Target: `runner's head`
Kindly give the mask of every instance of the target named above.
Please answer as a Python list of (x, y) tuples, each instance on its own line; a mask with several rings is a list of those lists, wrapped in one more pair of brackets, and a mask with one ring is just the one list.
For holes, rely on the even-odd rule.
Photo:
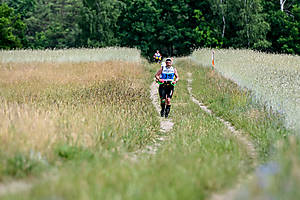
[(166, 66), (171, 66), (172, 64), (172, 59), (171, 58), (167, 58), (165, 64), (166, 62)]

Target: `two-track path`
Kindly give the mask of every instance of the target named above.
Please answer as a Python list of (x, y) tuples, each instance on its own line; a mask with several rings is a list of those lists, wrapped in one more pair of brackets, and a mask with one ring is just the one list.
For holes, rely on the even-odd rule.
[[(200, 102), (193, 96), (192, 91), (192, 73), (188, 73), (188, 80), (187, 78), (188, 85), (187, 87), (191, 100), (196, 104), (204, 111), (207, 113), (216, 117), (216, 119), (223, 123), (241, 145), (244, 146), (249, 156), (252, 160), (253, 166), (257, 166), (257, 153), (254, 145), (248, 137), (237, 130), (236, 129), (231, 123), (217, 116), (215, 116), (213, 112), (209, 109), (202, 103)], [(242, 179), (245, 180), (245, 177), (240, 177), (237, 184), (231, 189), (222, 194), (213, 194), (210, 199), (215, 200), (227, 200), (234, 199), (240, 188)], [(247, 179), (248, 179), (252, 178), (251, 177), (250, 175)]]
[[(160, 132), (162, 133), (152, 144), (147, 146), (143, 149), (135, 152), (130, 156), (132, 160), (137, 161), (141, 153), (152, 155), (156, 154), (163, 141), (167, 140), (168, 136), (168, 132), (172, 130), (174, 124), (171, 118), (160, 118)], [(233, 125), (229, 122), (219, 117), (214, 116), (225, 125), (235, 137), (239, 143), (245, 147), (249, 155), (253, 160), (253, 164), (256, 165), (257, 155), (254, 145), (246, 136), (237, 131)], [(13, 182), (7, 185), (0, 185), (0, 196), (10, 193), (25, 191), (31, 189), (32, 184), (25, 182), (19, 181), (21, 182)], [(233, 199), (239, 190), (240, 186), (240, 181), (239, 180), (235, 187), (229, 190), (222, 194), (213, 194), (211, 197), (212, 200), (222, 200)], [(192, 80), (192, 74), (188, 72), (188, 80), (187, 78), (188, 86), (188, 91), (190, 95), (191, 100), (201, 108), (202, 110), (211, 115), (214, 115), (214, 113), (204, 105), (195, 98), (192, 93), (192, 86), (191, 88)], [(154, 81), (150, 87), (150, 96), (153, 104), (158, 114), (159, 114), (160, 110), (160, 104), (158, 96), (158, 86)]]
[[(188, 86), (188, 90), (191, 100), (201, 108), (205, 112), (216, 117), (216, 119), (223, 123), (227, 128), (230, 132), (232, 137), (234, 137), (246, 150), (249, 156), (252, 160), (253, 166), (257, 166), (257, 153), (254, 145), (248, 137), (244, 134), (239, 131), (229, 122), (219, 117), (214, 115), (215, 114), (202, 103), (195, 98), (192, 93), (192, 74), (188, 72), (188, 80), (187, 78)], [(160, 118), (160, 132), (164, 134), (157, 138), (155, 142), (151, 145), (146, 146), (143, 150), (138, 150), (140, 151), (135, 152), (135, 161), (140, 153), (145, 153), (151, 155), (155, 155), (158, 149), (161, 145), (163, 141), (167, 140), (168, 135), (167, 133), (172, 130), (174, 124), (171, 118)], [(252, 177), (250, 176), (246, 177), (240, 177), (236, 185), (232, 188), (228, 190), (223, 193), (218, 193), (214, 194), (209, 198), (212, 200), (227, 200), (234, 199), (240, 190), (242, 180), (248, 179), (248, 180)], [(158, 114), (159, 114), (160, 110), (160, 104), (158, 96), (158, 85), (154, 81), (150, 87), (150, 96), (153, 104)]]
[[(173, 123), (171, 118), (164, 118), (160, 117), (160, 131), (162, 134), (157, 138), (155, 140), (152, 144), (148, 145), (144, 148), (140, 150), (134, 152), (131, 156), (131, 160), (136, 161), (141, 153), (146, 154), (152, 155), (156, 154), (159, 148), (166, 139), (167, 141), (168, 136), (168, 132), (172, 130), (174, 123)], [(160, 112), (160, 104), (158, 96), (158, 85), (154, 80), (150, 86), (150, 97), (158, 115)]]
[(0, 184), (0, 197), (6, 195), (10, 193), (14, 193), (28, 190), (32, 188), (32, 184), (28, 182), (19, 180), (21, 181), (15, 181), (8, 183), (4, 184)]
[[(188, 72), (188, 80), (187, 78), (188, 86), (188, 90), (191, 100), (201, 108), (205, 112), (216, 117), (216, 119), (223, 123), (228, 130), (229, 130), (231, 134), (230, 136), (234, 137), (246, 150), (249, 156), (252, 160), (253, 166), (257, 166), (257, 153), (254, 145), (248, 137), (244, 134), (239, 131), (229, 122), (217, 116), (215, 116), (213, 112), (195, 98), (192, 93), (192, 74)], [(172, 130), (174, 124), (170, 118), (165, 119), (161, 117), (160, 124), (160, 132), (165, 133), (161, 136), (151, 145), (145, 146), (147, 147), (138, 153), (147, 153), (152, 155), (156, 153), (161, 144), (161, 142), (167, 140), (168, 135), (167, 133)], [(225, 200), (234, 199), (240, 190), (242, 180), (251, 179), (251, 175), (247, 177), (240, 177), (236, 185), (232, 188), (228, 190), (223, 193), (217, 193), (212, 195), (209, 199), (216, 200)], [(158, 86), (154, 81), (150, 87), (150, 95), (153, 104), (158, 114), (160, 111), (160, 103), (158, 97)]]
[[(159, 114), (160, 112), (160, 104), (158, 96), (158, 85), (155, 81), (151, 84), (150, 89), (150, 96), (152, 100), (152, 102), (156, 109)], [(171, 118), (161, 118), (160, 123), (160, 131), (164, 133), (169, 132), (172, 128), (174, 124)]]
[[(172, 130), (174, 123), (173, 123), (171, 118), (164, 118), (160, 117), (160, 132), (163, 134), (158, 137), (152, 145), (148, 145), (144, 150), (142, 150), (143, 153), (156, 154), (157, 151), (162, 142), (166, 140), (168, 136), (167, 137), (167, 133), (171, 130)], [(158, 96), (158, 84), (154, 81), (153, 81), (150, 87), (150, 97), (155, 108), (158, 114), (160, 113), (160, 104)]]

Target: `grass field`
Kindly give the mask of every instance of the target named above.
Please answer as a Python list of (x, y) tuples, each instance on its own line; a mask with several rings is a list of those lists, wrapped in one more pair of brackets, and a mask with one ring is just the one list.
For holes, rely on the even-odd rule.
[[(260, 151), (269, 162), (261, 165), (255, 170), (254, 179), (251, 183), (245, 185), (236, 199), (298, 199), (300, 195), (298, 190), (300, 182), (300, 157), (299, 121), (300, 113), (300, 84), (299, 80), (300, 74), (300, 56), (278, 55), (266, 54), (244, 50), (215, 50), (215, 55), (216, 71), (236, 83), (242, 88), (247, 88), (252, 90), (252, 94), (241, 101), (231, 97), (227, 97), (216, 93), (206, 95), (203, 100), (214, 110), (221, 116), (233, 122), (235, 126), (243, 128), (252, 134), (253, 139), (257, 144)], [(207, 49), (202, 49), (193, 53), (192, 58), (193, 61), (204, 66), (209, 67), (211, 62), (211, 50)], [(222, 93), (228, 89), (219, 83), (218, 78), (201, 75), (202, 79), (208, 82), (212, 85), (218, 85)], [(264, 115), (256, 108), (262, 105), (266, 113), (272, 112), (276, 115)], [(230, 112), (223, 111), (221, 102), (225, 102), (227, 107), (231, 108)], [(251, 110), (245, 109), (244, 105), (248, 103), (247, 99), (253, 102), (250, 106)], [(199, 85), (198, 95), (202, 95), (205, 90)], [(246, 124), (241, 123), (244, 118), (249, 118)], [(244, 89), (239, 89), (236, 93), (241, 93)], [(268, 127), (267, 129), (261, 128), (262, 125)], [(253, 120), (249, 117), (253, 115)]]
[[(230, 121), (245, 133), (251, 135), (256, 144), (262, 160), (266, 160), (272, 150), (272, 143), (287, 133), (279, 120), (268, 111), (250, 101), (249, 94), (240, 90), (238, 86), (205, 68), (198, 65), (191, 65), (188, 59), (175, 62), (181, 79), (176, 87), (170, 115), (174, 123), (172, 131), (165, 133), (159, 131), (160, 119), (151, 102), (149, 88), (159, 65), (142, 62), (143, 58), (107, 60), (78, 61), (77, 54), (66, 51), (68, 58), (63, 63), (59, 56), (50, 60), (28, 61), (27, 57), (33, 52), (23, 52), (24, 61), (18, 56), (18, 62), (12, 62), (15, 54), (10, 52), (11, 57), (5, 58), (11, 62), (2, 61), (0, 69), (0, 95), (1, 99), (0, 118), (0, 180), (3, 184), (16, 180), (24, 180), (34, 185), (30, 190), (4, 195), (1, 199), (206, 199), (213, 193), (220, 192), (232, 187), (240, 177), (245, 176), (254, 170), (253, 161), (248, 155), (245, 147), (241, 145), (225, 126), (213, 116), (207, 114), (191, 101), (187, 88), (187, 72), (193, 72), (193, 91), (198, 99), (208, 104), (215, 113)], [(139, 154), (137, 160), (129, 159), (132, 153), (154, 143), (156, 138), (166, 133), (168, 140), (163, 141), (155, 155)], [(117, 57), (114, 50), (98, 50), (101, 58)], [(123, 59), (140, 53), (133, 49), (127, 56), (122, 54)], [(48, 52), (41, 52), (47, 56)]]
[(72, 63), (85, 62), (95, 62), (114, 61), (118, 61), (137, 62), (141, 61), (140, 51), (136, 49), (128, 48), (124, 48), (113, 47), (109, 48), (105, 48), (83, 49), (70, 49), (48, 50), (14, 50), (10, 51), (4, 50), (0, 51), (0, 63), (17, 63), (40, 62), (47, 62), (64, 63), (68, 62)]
[[(263, 103), (266, 107), (271, 108), (285, 117), (285, 122), (287, 127), (300, 131), (300, 126), (298, 122), (300, 121), (300, 62), (300, 56), (282, 55), (267, 54), (248, 50), (215, 50), (215, 56), (216, 70), (223, 76), (237, 83), (241, 87), (247, 88), (253, 92), (253, 95), (258, 102)], [(202, 49), (198, 51), (195, 51), (192, 55), (192, 59), (203, 66), (211, 66), (211, 49)]]
[(229, 80), (224, 79), (220, 74), (211, 71), (207, 68), (200, 67), (195, 64), (190, 64), (190, 70), (193, 74), (193, 79), (194, 79), (192, 87), (194, 88), (193, 92), (196, 98), (200, 100), (218, 116), (232, 123), (237, 129), (242, 130), (243, 134), (249, 135), (255, 143), (256, 146), (260, 154), (260, 159), (268, 159), (272, 150), (274, 141), (286, 137), (289, 132), (284, 126), (284, 123), (279, 114), (271, 113), (269, 109), (263, 107), (254, 100), (252, 99), (252, 95), (248, 90), (242, 89), (236, 84)]
[(153, 139), (157, 128), (155, 118), (148, 118), (154, 114), (150, 101), (136, 101), (142, 98), (149, 99), (148, 91), (143, 91), (144, 84), (148, 81), (138, 60), (134, 63), (124, 61), (116, 62), (109, 61), (101, 62), (59, 63), (54, 60), (50, 62), (16, 63), (6, 63), (1, 65), (0, 81), (1, 107), (0, 117), (1, 121), (0, 129), (1, 147), (2, 156), (9, 160), (1, 166), (7, 165), (7, 169), (3, 169), (1, 175), (6, 174), (20, 176), (27, 175), (37, 167), (36, 159), (40, 159), (49, 164), (57, 161), (57, 156), (62, 158), (70, 156), (60, 152), (77, 155), (76, 151), (87, 149), (91, 153), (96, 150), (111, 151), (122, 149), (132, 151), (142, 146)]

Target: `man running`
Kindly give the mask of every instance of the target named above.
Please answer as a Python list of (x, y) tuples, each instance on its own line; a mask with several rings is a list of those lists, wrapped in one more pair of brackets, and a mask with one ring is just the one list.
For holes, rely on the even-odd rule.
[(158, 71), (155, 76), (156, 79), (159, 83), (159, 93), (161, 101), (161, 117), (165, 117), (167, 118), (169, 114), (171, 105), (171, 100), (174, 90), (174, 85), (178, 82), (179, 78), (177, 71), (172, 65), (172, 60), (171, 58), (167, 58), (165, 64), (166, 62), (166, 65), (162, 65), (160, 69)]
[(159, 54), (159, 50), (157, 50), (153, 57), (156, 63), (159, 63), (160, 62), (162, 58), (160, 52)]

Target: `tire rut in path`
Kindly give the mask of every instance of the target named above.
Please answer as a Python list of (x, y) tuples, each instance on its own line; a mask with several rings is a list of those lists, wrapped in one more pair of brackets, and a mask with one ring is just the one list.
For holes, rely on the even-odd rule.
[[(150, 97), (152, 100), (152, 102), (158, 114), (160, 113), (160, 104), (158, 96), (158, 85), (154, 80), (150, 87)], [(160, 132), (165, 133), (169, 132), (173, 127), (174, 124), (170, 118), (161, 118), (160, 121)], [(157, 138), (153, 145), (150, 145), (145, 148), (151, 150), (147, 153), (154, 154), (157, 152), (158, 148), (161, 144), (160, 142), (164, 141), (168, 138), (166, 137), (168, 136), (164, 135)]]
[(0, 197), (9, 194), (24, 191), (30, 190), (32, 188), (32, 184), (28, 182), (24, 181), (15, 181), (8, 183), (4, 184), (0, 184)]
[(56, 171), (52, 171), (50, 172), (46, 172), (39, 177), (35, 177), (28, 179), (29, 178), (25, 178), (22, 180), (13, 180), (9, 182), (5, 183), (0, 183), (0, 200), (2, 196), (9, 195), (17, 193), (30, 191), (35, 185), (42, 184), (48, 181), (54, 181), (58, 180), (58, 177)]
[[(257, 156), (258, 156), (253, 143), (244, 135), (239, 131), (235, 129), (235, 127), (229, 122), (217, 116), (215, 116), (217, 120), (218, 120), (224, 124), (227, 128), (233, 135), (239, 143), (245, 147), (247, 152), (249, 156), (252, 160), (253, 162), (253, 166), (257, 166)], [(248, 180), (252, 178), (251, 174), (247, 178), (243, 177), (238, 178), (238, 182), (235, 186), (235, 187), (227, 191), (223, 194), (214, 194), (209, 198), (212, 200), (225, 200), (234, 199), (239, 190), (240, 189), (242, 180), (248, 179)], [(188, 78), (187, 80), (188, 84), (187, 88), (190, 95), (191, 100), (201, 108), (202, 110), (211, 115), (215, 114), (202, 103), (200, 102), (193, 96), (191, 84), (192, 84), (192, 73), (189, 72), (188, 74), (187, 72)]]
[[(147, 145), (144, 149), (136, 151), (131, 155), (131, 160), (136, 161), (138, 160), (139, 154), (143, 154), (141, 153), (152, 155), (156, 154), (163, 141), (166, 141), (168, 136), (166, 135), (173, 127), (174, 123), (173, 123), (171, 118), (165, 118), (159, 117), (160, 119), (160, 132), (163, 134), (154, 140), (153, 144), (149, 145)], [(158, 96), (158, 85), (154, 80), (150, 86), (150, 97), (155, 108), (158, 114), (160, 114), (160, 104)]]

